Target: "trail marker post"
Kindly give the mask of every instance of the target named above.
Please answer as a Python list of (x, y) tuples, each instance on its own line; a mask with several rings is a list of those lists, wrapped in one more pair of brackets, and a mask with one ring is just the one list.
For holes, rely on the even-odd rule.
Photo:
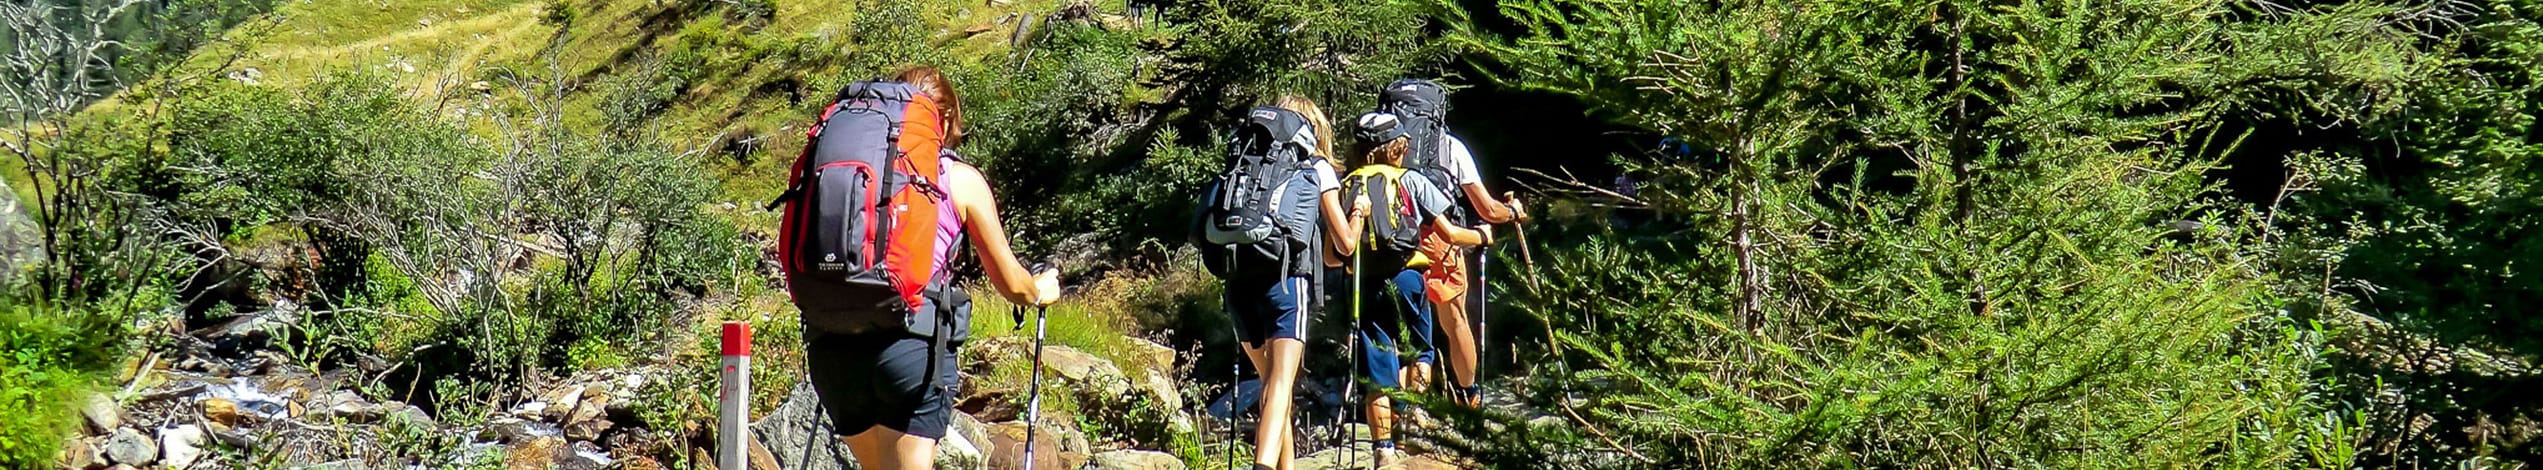
[(746, 322), (724, 322), (722, 326), (721, 351), (722, 359), (719, 415), (717, 468), (740, 469), (748, 468), (748, 438), (750, 434), (748, 427), (749, 365), (751, 334), (749, 326)]

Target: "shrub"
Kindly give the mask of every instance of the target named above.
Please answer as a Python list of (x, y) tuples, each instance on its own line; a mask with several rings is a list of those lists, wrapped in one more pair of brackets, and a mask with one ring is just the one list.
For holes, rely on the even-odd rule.
[[(2234, 106), (2228, 89), (2184, 99), (2181, 87), (2319, 76), (2320, 70), (2253, 70), (2195, 64), (2267, 62), (2285, 51), (2239, 41), (2300, 33), (2278, 21), (2239, 22), (2235, 5), (2201, 0), (2136, 4), (1984, 6), (1951, 2), (1848, 5), (1544, 1), (1500, 5), (1526, 34), (1508, 40), (1473, 31), (1460, 36), (1520, 87), (1575, 95), (1600, 115), (1688, 141), (1720, 167), (1684, 160), (1621, 159), (1641, 197), (1596, 197), (1598, 202), (1634, 208), (1638, 229), (1612, 230), (1604, 213), (1566, 222), (1572, 240), (1546, 251), (1545, 289), (1511, 299), (1526, 311), (1547, 312), (1562, 356), (1551, 389), (1585, 393), (1579, 412), (1570, 423), (1491, 432), (1485, 416), (1462, 414), (1462, 433), (1495, 443), (1468, 448), (1491, 462), (1585, 466), (1724, 467), (1994, 466), (2093, 467), (2137, 465), (2342, 466), (2355, 429), (2318, 394), (2323, 332), (2285, 310), (2262, 263), (2248, 210), (2208, 197), (2212, 152), (2230, 151), (2202, 116)], [(2383, 61), (2375, 38), (2349, 38), (2361, 61)]]

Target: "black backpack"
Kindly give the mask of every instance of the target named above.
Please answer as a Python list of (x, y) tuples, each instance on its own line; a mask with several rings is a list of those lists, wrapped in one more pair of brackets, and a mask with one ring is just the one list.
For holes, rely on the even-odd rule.
[(1315, 135), (1306, 118), (1289, 110), (1269, 106), (1253, 108), (1231, 139), (1225, 169), (1214, 181), (1200, 209), (1193, 241), (1202, 250), (1206, 268), (1221, 278), (1310, 274), (1319, 263), (1313, 257), (1318, 226), (1318, 186), (1309, 149), (1315, 144)]
[(1462, 192), (1455, 190), (1456, 184), (1444, 153), (1445, 121), (1449, 106), (1446, 87), (1436, 82), (1423, 79), (1399, 79), (1387, 85), (1381, 94), (1377, 111), (1395, 114), (1409, 139), (1407, 152), (1404, 158), (1404, 168), (1417, 172), (1439, 186), (1454, 203), (1449, 215), (1452, 221), (1461, 224), (1471, 224), (1467, 217)]
[(1418, 236), (1423, 222), (1409, 190), (1402, 183), (1406, 179), (1427, 177), (1403, 168), (1379, 164), (1371, 164), (1355, 170), (1345, 177), (1341, 197), (1343, 201), (1355, 201), (1363, 194), (1370, 194), (1371, 203), (1366, 231), (1361, 241), (1365, 253), (1377, 266), (1386, 267), (1402, 266), (1411, 260), (1418, 247)]

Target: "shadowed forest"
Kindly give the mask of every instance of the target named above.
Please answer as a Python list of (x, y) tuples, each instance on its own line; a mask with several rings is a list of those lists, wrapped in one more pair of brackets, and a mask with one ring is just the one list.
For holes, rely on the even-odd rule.
[[(1060, 263), (1067, 294), (1052, 310), (1041, 420), (1024, 423), (1032, 336), (966, 260), (953, 269), (980, 302), (942, 468), (1013, 468), (1027, 429), (1040, 429), (1037, 468), (1232, 468), (1249, 380), (1221, 291), (1189, 243), (1193, 217), (1246, 110), (1289, 94), (1314, 100), (1338, 124), (1375, 108), (1382, 85), (1413, 76), (1451, 86), (1447, 127), (1471, 146), (1486, 185), (1526, 197), (1534, 220), (1499, 231), (1485, 257), (1484, 407), (1404, 393), (1430, 424), (1403, 430), (1412, 468), (2527, 468), (2543, 458), (2543, 315), (2543, 196), (2543, 0), (1813, 0), (1379, 0), (856, 0), (11, 0), (0, 6), (0, 468), (710, 468), (715, 451), (718, 325), (753, 324), (752, 431), (771, 468), (839, 468), (830, 446), (787, 447), (827, 425), (804, 403), (802, 329), (777, 258), (778, 198), (812, 121), (840, 87), (918, 63), (940, 67), (964, 97), (964, 157), (991, 180), (1019, 257)], [(1363, 468), (1365, 442), (1346, 345), (1347, 310), (1316, 311), (1298, 405), (1302, 467)]]

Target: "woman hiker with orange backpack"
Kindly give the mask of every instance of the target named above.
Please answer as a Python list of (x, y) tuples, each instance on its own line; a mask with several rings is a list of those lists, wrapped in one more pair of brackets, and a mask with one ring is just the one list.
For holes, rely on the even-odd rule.
[(937, 440), (945, 436), (958, 383), (958, 350), (969, 331), (970, 299), (944, 272), (953, 252), (968, 237), (996, 293), (1018, 304), (1049, 305), (1060, 295), (1056, 268), (1027, 269), (1012, 252), (997, 211), (995, 196), (982, 174), (951, 152), (964, 138), (960, 100), (951, 83), (933, 67), (903, 69), (892, 81), (860, 82), (845, 88), (808, 131), (807, 145), (791, 175), (790, 189), (771, 206), (786, 205), (778, 246), (790, 294), (803, 315), (804, 350), (811, 386), (862, 469), (932, 470)]

